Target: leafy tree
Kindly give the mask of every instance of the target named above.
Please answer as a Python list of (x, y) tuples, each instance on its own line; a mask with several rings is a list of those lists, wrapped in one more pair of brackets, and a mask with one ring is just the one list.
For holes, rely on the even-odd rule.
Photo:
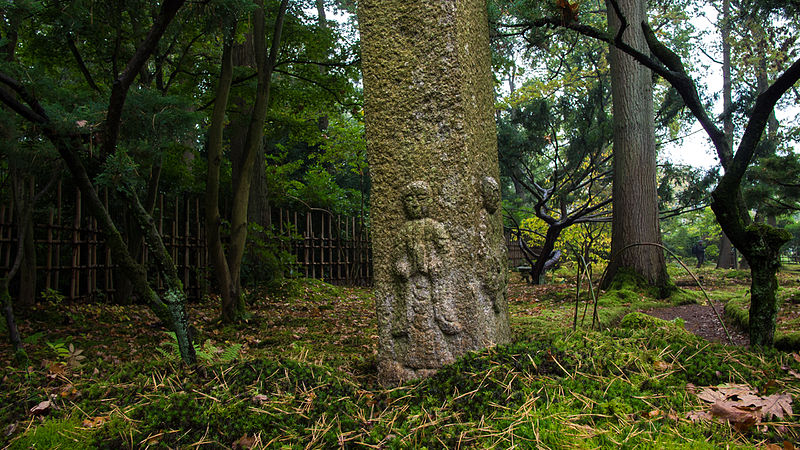
[(687, 72), (680, 57), (661, 42), (647, 22), (623, 22), (623, 28), (630, 26), (642, 29), (650, 52), (642, 52), (625, 41), (620, 34), (612, 35), (590, 26), (578, 23), (563, 24), (559, 18), (543, 19), (542, 24), (566, 27), (593, 38), (607, 42), (635, 58), (638, 62), (666, 80), (677, 90), (686, 105), (701, 124), (715, 147), (722, 166), (725, 171), (712, 194), (713, 200), (711, 206), (724, 232), (750, 262), (752, 275), (750, 317), (750, 337), (752, 345), (771, 345), (773, 341), (777, 311), (777, 271), (780, 266), (779, 253), (781, 246), (790, 239), (789, 233), (766, 224), (755, 223), (744, 201), (741, 188), (743, 178), (755, 156), (759, 141), (767, 125), (769, 117), (778, 101), (800, 78), (800, 60), (796, 60), (769, 87), (756, 97), (735, 153), (725, 137), (724, 133), (709, 116), (694, 82)]
[[(346, 195), (335, 180), (335, 172), (324, 166), (328, 162), (301, 150), (321, 149), (328, 132), (335, 137), (344, 135), (341, 127), (331, 128), (331, 122), (338, 124), (339, 114), (332, 121), (330, 103), (343, 100), (352, 89), (349, 83), (352, 66), (347, 60), (350, 49), (335, 45), (337, 35), (320, 16), (316, 24), (309, 24), (298, 4), (284, 1), (272, 4), (276, 10), (267, 50), (266, 21), (268, 9), (261, 6), (254, 11), (253, 29), (247, 32), (244, 45), (234, 43), (235, 34), (229, 31), (224, 39), (222, 61), (208, 138), (208, 175), (206, 189), (206, 219), (210, 251), (222, 299), (222, 316), (225, 321), (240, 321), (246, 314), (241, 275), (248, 241), (248, 221), (255, 221), (265, 233), (266, 221), (259, 216), (266, 213), (270, 199), (277, 197), (277, 190), (306, 204), (337, 202)], [(226, 136), (230, 151), (228, 157), (232, 170), (232, 209), (226, 212), (230, 229), (230, 246), (222, 247), (223, 212), (219, 209), (220, 173), (224, 161)], [(319, 152), (340, 163), (334, 151)], [(226, 127), (226, 115), (233, 119)], [(316, 160), (316, 164), (306, 164), (306, 160)], [(306, 157), (288, 158), (299, 153)], [(256, 98), (252, 105), (247, 98)], [(255, 78), (255, 87), (249, 80)]]
[[(605, 113), (602, 102), (595, 97), (578, 106), (581, 112), (572, 117), (563, 116), (561, 123), (555, 123), (544, 100), (534, 101), (530, 108), (518, 108), (511, 114), (517, 116), (511, 122), (541, 123), (540, 129), (548, 134), (536, 136), (536, 128), (525, 127), (529, 147), (525, 158), (519, 158), (511, 174), (514, 183), (526, 190), (530, 201), (521, 211), (536, 218), (548, 226), (540, 231), (523, 223), (515, 226), (517, 237), (521, 239), (523, 230), (527, 230), (528, 235), (540, 233), (542, 238), (536, 253), (528, 246), (523, 247), (532, 267), (532, 281), (537, 284), (562, 232), (575, 225), (605, 220), (610, 199), (608, 193), (610, 156), (606, 150), (608, 134), (592, 137), (592, 132), (604, 128), (603, 119)], [(559, 144), (558, 129), (571, 125), (576, 128), (566, 130), (572, 141), (563, 146)], [(564, 103), (563, 112), (569, 111), (576, 105)], [(598, 95), (602, 95), (602, 83), (600, 88)], [(504, 136), (510, 135), (506, 129)], [(501, 139), (501, 149), (505, 140)]]
[[(59, 88), (53, 88), (63, 76), (45, 55), (56, 50), (66, 37), (68, 46), (75, 47), (71, 33), (62, 34), (65, 21), (72, 9), (36, 3), (15, 3), (7, 11), (16, 19), (3, 22), (5, 35), (21, 43), (19, 58), (8, 58), (0, 69), (0, 102), (36, 128), (43, 138), (47, 139), (58, 152), (104, 233), (113, 258), (128, 274), (136, 289), (158, 316), (172, 327), (177, 335), (183, 360), (192, 364), (196, 358), (187, 329), (184, 293), (171, 259), (165, 250), (152, 219), (140, 202), (130, 175), (136, 171), (124, 148), (118, 148), (124, 108), (130, 88), (155, 50), (170, 24), (183, 5), (183, 0), (165, 0), (150, 17), (135, 13), (126, 24), (146, 29), (143, 40), (130, 50), (118, 45), (113, 54), (109, 84), (101, 87), (77, 51), (72, 51), (83, 78), (70, 78)], [(87, 136), (87, 117), (102, 125), (99, 130), (99, 156), (104, 158), (104, 178), (116, 180), (118, 192), (130, 207), (167, 285), (167, 293), (161, 299), (148, 283), (146, 270), (133, 259), (116, 224), (100, 199), (92, 182), (85, 157), (91, 154), (86, 147), (93, 139), (92, 133)], [(78, 79), (90, 86), (90, 90), (81, 89), (75, 84)], [(120, 45), (123, 28), (120, 23), (115, 32)], [(117, 66), (124, 53), (128, 54), (124, 68)], [(110, 94), (103, 108), (100, 100), (105, 92)], [(102, 51), (106, 46), (97, 45), (96, 49)], [(29, 67), (40, 68), (32, 73)]]

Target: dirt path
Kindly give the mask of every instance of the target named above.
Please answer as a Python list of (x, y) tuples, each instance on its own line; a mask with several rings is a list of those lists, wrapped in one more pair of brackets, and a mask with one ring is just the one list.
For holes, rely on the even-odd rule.
[[(692, 304), (672, 307), (656, 308), (643, 311), (646, 314), (666, 320), (672, 320), (678, 317), (684, 320), (686, 329), (691, 332), (707, 340), (727, 344), (728, 340), (724, 330), (711, 307), (707, 305)], [(731, 335), (734, 345), (748, 345), (749, 341), (748, 335), (740, 330), (734, 325), (727, 320), (725, 325)], [(721, 316), (723, 312), (723, 304), (717, 303), (715, 307)]]

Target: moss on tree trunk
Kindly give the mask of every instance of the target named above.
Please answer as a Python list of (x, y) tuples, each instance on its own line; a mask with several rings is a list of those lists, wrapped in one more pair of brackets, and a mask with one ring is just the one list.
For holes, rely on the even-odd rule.
[(361, 24), (367, 141), (372, 185), (371, 200), (374, 265), (379, 327), (379, 373), (384, 383), (394, 383), (428, 375), (466, 352), (510, 340), (505, 292), (507, 274), (498, 183), (499, 176), (494, 117), (486, 3), (480, 0), (366, 0), (359, 3), (359, 20)]

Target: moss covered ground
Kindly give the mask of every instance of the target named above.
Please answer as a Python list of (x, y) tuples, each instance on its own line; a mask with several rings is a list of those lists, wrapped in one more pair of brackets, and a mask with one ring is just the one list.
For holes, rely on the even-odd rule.
[[(565, 270), (547, 276), (548, 285), (528, 286), (513, 277), (509, 292), (514, 344), (467, 355), (429, 379), (390, 389), (375, 384), (376, 329), (373, 298), (369, 289), (341, 288), (310, 280), (291, 280), (250, 293), (251, 320), (233, 327), (217, 324), (217, 301), (211, 297), (190, 307), (201, 363), (187, 368), (178, 361), (175, 341), (145, 308), (51, 301), (20, 315), (20, 329), (26, 340), (27, 359), (17, 359), (6, 342), (0, 344), (2, 366), (0, 400), (0, 448), (684, 448), (793, 448), (800, 440), (800, 423), (795, 415), (770, 415), (746, 424), (699, 418), (712, 407), (696, 395), (702, 388), (724, 384), (748, 385), (757, 396), (800, 393), (800, 357), (791, 350), (754, 350), (710, 343), (685, 331), (679, 322), (667, 322), (634, 312), (655, 306), (705, 300), (686, 274), (670, 273), (683, 293), (660, 301), (630, 282), (597, 296), (597, 315), (590, 291), (582, 288), (575, 331), (576, 292), (574, 276)], [(746, 308), (748, 274), (699, 269), (709, 297), (728, 304), (731, 311)], [(780, 336), (800, 330), (800, 268), (789, 266), (782, 272)]]

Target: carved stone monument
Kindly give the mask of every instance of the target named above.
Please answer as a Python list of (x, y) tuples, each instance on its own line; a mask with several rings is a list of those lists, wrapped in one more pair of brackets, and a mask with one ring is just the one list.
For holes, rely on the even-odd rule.
[(359, 4), (364, 79), (367, 138), (372, 187), (371, 200), (372, 232), (379, 332), (379, 375), (384, 383), (393, 384), (429, 375), (466, 352), (510, 341), (506, 295), (507, 272), (500, 203), (499, 173), (497, 155), (486, 6), (483, 0), (361, 0)]

